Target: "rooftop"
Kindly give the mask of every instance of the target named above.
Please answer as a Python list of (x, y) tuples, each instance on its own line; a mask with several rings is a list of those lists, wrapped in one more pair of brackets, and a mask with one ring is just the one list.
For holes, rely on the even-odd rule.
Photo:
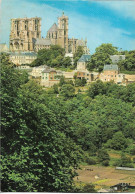
[(37, 38), (35, 42), (36, 45), (43, 45), (48, 46), (52, 44), (50, 39), (42, 39), (44, 38), (41, 39)]
[(48, 73), (52, 71), (56, 71), (56, 70), (50, 67), (46, 66), (44, 70), (43, 69), (42, 73)]
[(118, 71), (118, 65), (113, 64), (115, 65), (109, 64), (105, 65), (104, 64), (104, 69), (102, 70), (106, 71), (113, 70)]
[(90, 60), (91, 56), (92, 55), (83, 54), (85, 55), (82, 55), (80, 59), (79, 58), (78, 62), (86, 62)]
[(15, 56), (35, 56), (36, 58), (37, 54), (33, 52), (9, 52), (10, 55)]
[(49, 32), (56, 32), (58, 28), (55, 22), (48, 31)]

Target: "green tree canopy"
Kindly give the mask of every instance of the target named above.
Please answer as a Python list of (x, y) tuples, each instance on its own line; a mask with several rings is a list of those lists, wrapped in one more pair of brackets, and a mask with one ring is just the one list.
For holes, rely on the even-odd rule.
[(94, 69), (98, 69), (96, 70), (101, 71), (103, 70), (103, 66), (106, 64), (111, 64), (112, 60), (111, 62), (110, 55), (118, 54), (117, 47), (111, 46), (113, 45), (108, 43), (106, 44), (102, 44), (98, 47), (96, 48), (96, 52), (92, 55), (91, 59), (87, 66), (87, 67), (90, 71)]

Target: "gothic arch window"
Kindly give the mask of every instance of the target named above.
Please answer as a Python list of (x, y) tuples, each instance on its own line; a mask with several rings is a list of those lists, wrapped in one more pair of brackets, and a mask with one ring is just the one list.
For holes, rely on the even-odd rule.
[(49, 34), (49, 39), (50, 37), (50, 32)]
[(20, 49), (19, 48), (19, 43), (17, 42), (16, 41), (14, 45), (16, 50)]
[(21, 49), (23, 49), (23, 43), (21, 43), (20, 47), (21, 45)]
[(10, 47), (12, 51), (13, 48), (13, 44), (11, 42)]
[(52, 39), (53, 37), (53, 32), (52, 34)]

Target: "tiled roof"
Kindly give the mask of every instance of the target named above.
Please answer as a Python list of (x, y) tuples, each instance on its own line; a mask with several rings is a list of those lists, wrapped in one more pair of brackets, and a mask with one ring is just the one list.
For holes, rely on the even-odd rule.
[(36, 58), (37, 54), (33, 52), (9, 52), (10, 55), (15, 56), (35, 56)]
[(86, 62), (90, 60), (91, 56), (92, 55), (87, 55), (85, 54), (81, 56), (81, 58), (77, 61), (80, 62)]
[(41, 39), (37, 38), (35, 44), (38, 45), (44, 45), (48, 46), (52, 44), (50, 39)]
[(110, 59), (111, 59), (113, 63), (115, 63), (121, 60), (125, 60), (125, 55), (110, 55)]
[(56, 32), (58, 28), (55, 22), (48, 31), (49, 32)]
[(104, 69), (102, 70), (114, 70), (118, 71), (118, 65), (106, 64), (108, 65), (104, 65)]
[(48, 73), (52, 71), (56, 71), (54, 69), (47, 66), (42, 72), (43, 73)]

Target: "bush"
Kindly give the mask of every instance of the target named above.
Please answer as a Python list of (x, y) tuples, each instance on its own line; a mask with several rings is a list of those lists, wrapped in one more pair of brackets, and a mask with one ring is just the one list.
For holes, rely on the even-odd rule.
[(102, 163), (103, 166), (109, 166), (109, 160), (104, 160)]
[(86, 163), (90, 165), (95, 165), (96, 163), (96, 161), (92, 158), (86, 158)]
[(135, 158), (133, 158), (133, 163), (135, 163)]
[(121, 158), (115, 162), (114, 166), (115, 164), (115, 166), (124, 167), (134, 168), (133, 164), (132, 163), (131, 158), (127, 157), (123, 152), (121, 155)]
[(84, 185), (80, 185), (74, 188), (73, 192), (76, 193), (95, 193), (96, 192), (95, 187), (93, 184), (88, 184), (88, 183)]
[(101, 162), (102, 165), (104, 166), (108, 166), (109, 165), (109, 161), (110, 159), (109, 155), (105, 149), (101, 149), (98, 151), (97, 158), (98, 156), (98, 161)]

